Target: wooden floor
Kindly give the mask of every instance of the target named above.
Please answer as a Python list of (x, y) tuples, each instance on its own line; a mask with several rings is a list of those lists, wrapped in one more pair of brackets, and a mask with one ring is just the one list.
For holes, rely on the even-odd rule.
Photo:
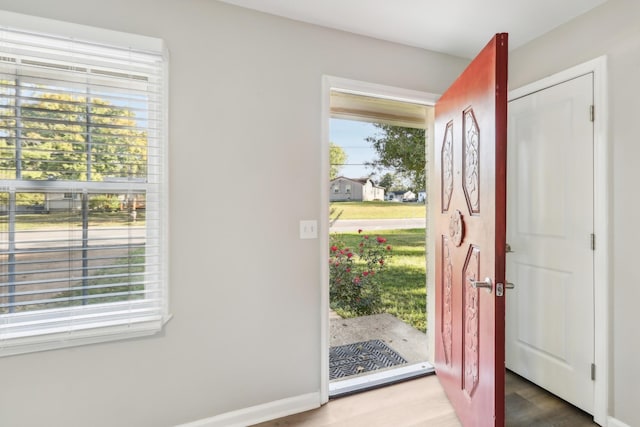
[[(417, 426), (440, 427), (461, 427), (461, 426), (435, 375), (434, 375), (333, 400), (321, 408), (256, 425), (262, 427), (306, 426), (313, 427), (390, 427), (406, 427)], [(595, 426), (591, 416), (581, 411), (516, 375), (508, 371), (506, 385), (507, 427), (578, 427)]]
[(506, 425), (510, 427), (587, 427), (598, 426), (593, 421), (593, 417), (560, 399), (545, 390), (540, 388), (519, 376), (507, 371), (506, 382)]

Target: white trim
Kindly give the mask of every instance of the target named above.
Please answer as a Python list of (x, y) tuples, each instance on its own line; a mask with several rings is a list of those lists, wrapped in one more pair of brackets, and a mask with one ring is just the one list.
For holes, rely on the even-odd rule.
[(593, 73), (595, 114), (594, 129), (594, 232), (597, 238), (596, 249), (594, 257), (594, 362), (597, 368), (595, 381), (593, 414), (595, 423), (606, 426), (609, 398), (609, 360), (608, 356), (609, 344), (609, 301), (610, 275), (609, 271), (610, 259), (610, 220), (609, 216), (610, 196), (609, 186), (610, 180), (609, 159), (608, 122), (607, 57), (603, 56), (508, 92), (510, 101), (589, 73)]
[(102, 328), (98, 330), (92, 329), (81, 333), (77, 333), (72, 337), (65, 333), (59, 334), (60, 338), (54, 341), (47, 341), (39, 337), (23, 339), (20, 342), (9, 347), (0, 348), (0, 357), (13, 356), (28, 353), (45, 351), (77, 346), (110, 342), (151, 336), (157, 334), (161, 331), (163, 326), (172, 316), (168, 316), (162, 323), (158, 322), (149, 322), (138, 325), (130, 325), (118, 326), (107, 328)]
[(146, 51), (161, 52), (164, 50), (164, 44), (162, 40), (158, 38), (110, 30), (58, 20), (50, 19), (0, 10), (0, 29), (5, 26), (9, 26), (13, 28), (18, 28), (42, 34), (52, 34), (61, 37), (66, 37), (108, 45), (113, 45), (121, 47), (125, 46), (133, 49)]
[(612, 427), (631, 427), (631, 426), (613, 417), (608, 417), (607, 422), (607, 424), (602, 424), (603, 426)]
[(320, 292), (320, 353), (320, 400), (321, 404), (328, 402), (329, 396), (329, 310), (329, 272), (326, 260), (329, 246), (329, 182), (326, 178), (329, 170), (329, 153), (330, 95), (331, 91), (336, 91), (429, 106), (434, 106), (439, 96), (435, 94), (383, 85), (324, 75), (322, 79), (321, 108), (321, 141), (320, 148), (321, 172), (320, 193), (319, 232), (321, 281)]
[(208, 418), (182, 424), (175, 427), (244, 427), (302, 412), (320, 407), (318, 393), (310, 393), (303, 395), (284, 399), (229, 412)]
[(329, 317), (329, 271), (326, 260), (326, 256), (329, 252), (329, 232), (330, 228), (329, 219), (330, 192), (329, 191), (330, 185), (327, 178), (330, 167), (329, 151), (330, 139), (330, 93), (335, 81), (330, 77), (324, 75), (322, 79), (321, 132), (320, 155), (321, 164), (320, 169), (321, 173), (320, 194), (319, 233), (320, 255), (320, 361), (320, 404), (326, 404), (329, 399), (329, 348), (330, 344), (329, 333), (330, 322)]
[(323, 76), (323, 82), (330, 84), (328, 89), (339, 92), (366, 96), (422, 105), (434, 106), (436, 101), (441, 96), (436, 94), (425, 92), (401, 88), (360, 81), (331, 76)]
[(162, 157), (161, 170), (162, 181), (159, 183), (162, 197), (160, 201), (159, 211), (161, 216), (161, 223), (159, 233), (160, 240), (164, 243), (160, 254), (162, 266), (159, 272), (166, 278), (163, 290), (166, 294), (164, 300), (163, 313), (164, 317), (163, 322), (163, 327), (172, 317), (170, 302), (171, 277), (170, 274), (170, 254), (171, 242), (170, 201), (171, 197), (170, 184), (169, 150), (171, 141), (169, 128), (170, 122), (170, 51), (162, 39), (163, 73), (164, 76), (162, 92), (163, 96), (163, 124), (161, 129), (163, 141), (159, 148), (163, 152), (159, 153)]
[[(435, 314), (436, 310), (435, 285), (435, 270), (436, 266), (435, 255), (436, 239), (432, 235), (432, 230), (435, 230), (435, 220), (437, 213), (432, 197), (428, 196), (426, 200), (426, 213), (427, 217), (426, 232), (426, 249), (425, 253), (426, 257), (427, 306), (427, 331), (426, 329), (429, 361), (435, 361), (435, 350), (436, 346), (435, 333), (436, 318)], [(426, 142), (425, 146), (428, 172), (428, 184), (427, 195), (438, 194), (439, 189), (435, 189), (435, 166), (435, 130), (433, 125), (426, 128)], [(431, 108), (427, 113), (427, 123), (435, 124), (435, 108)], [(432, 325), (431, 329), (428, 325)]]

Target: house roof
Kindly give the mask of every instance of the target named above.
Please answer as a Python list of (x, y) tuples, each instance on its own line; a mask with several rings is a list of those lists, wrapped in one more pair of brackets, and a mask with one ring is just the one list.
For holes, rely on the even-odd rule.
[(363, 185), (367, 183), (370, 179), (365, 177), (361, 178), (350, 178), (343, 176), (339, 176), (330, 181), (331, 182), (333, 182), (339, 180), (346, 180), (358, 183)]
[(330, 183), (332, 183), (340, 179), (345, 180), (347, 180), (353, 182), (363, 185), (365, 185), (370, 181), (373, 187), (378, 188), (384, 189), (386, 188), (375, 184), (371, 179), (367, 177), (355, 178), (350, 178), (343, 176), (339, 176), (330, 181)]

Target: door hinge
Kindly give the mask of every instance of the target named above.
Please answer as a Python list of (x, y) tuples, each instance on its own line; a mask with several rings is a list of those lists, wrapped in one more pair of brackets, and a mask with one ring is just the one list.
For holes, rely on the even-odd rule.
[(595, 107), (596, 106), (592, 105), (590, 107), (590, 121), (593, 122), (595, 121)]
[(593, 232), (590, 236), (590, 242), (591, 250), (595, 251), (596, 247), (596, 237), (594, 233)]
[(594, 381), (595, 381), (596, 375), (596, 366), (593, 362), (591, 365), (591, 380)]

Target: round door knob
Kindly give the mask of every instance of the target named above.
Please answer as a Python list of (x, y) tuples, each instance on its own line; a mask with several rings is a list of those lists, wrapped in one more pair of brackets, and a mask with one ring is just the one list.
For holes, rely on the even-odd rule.
[(493, 289), (493, 286), (491, 278), (487, 277), (486, 277), (484, 281), (476, 281), (472, 278), (469, 278), (471, 285), (474, 289), (482, 288), (486, 289), (488, 293), (491, 293)]

